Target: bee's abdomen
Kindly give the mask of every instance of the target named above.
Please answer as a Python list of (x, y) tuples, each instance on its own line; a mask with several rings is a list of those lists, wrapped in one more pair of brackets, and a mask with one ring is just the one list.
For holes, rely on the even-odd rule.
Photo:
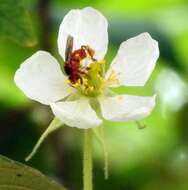
[(85, 58), (87, 55), (85, 51), (85, 49), (80, 49), (75, 51), (72, 54), (71, 53), (70, 60), (66, 61), (64, 67), (65, 73), (69, 76), (69, 80), (74, 84), (77, 82), (80, 77), (81, 72), (80, 71), (80, 64), (81, 60)]

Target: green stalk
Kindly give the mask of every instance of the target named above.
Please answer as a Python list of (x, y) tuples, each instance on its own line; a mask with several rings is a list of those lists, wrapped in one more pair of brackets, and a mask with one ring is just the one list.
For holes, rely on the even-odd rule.
[(84, 134), (84, 150), (83, 154), (84, 152), (83, 159), (83, 182), (84, 190), (91, 190), (93, 189), (92, 178), (92, 170), (93, 166), (92, 159), (92, 130), (90, 129), (85, 129)]

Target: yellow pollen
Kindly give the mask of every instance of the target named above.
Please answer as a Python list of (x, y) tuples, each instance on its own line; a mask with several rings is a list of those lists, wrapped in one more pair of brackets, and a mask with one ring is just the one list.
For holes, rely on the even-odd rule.
[(66, 79), (65, 82), (67, 84), (71, 84), (71, 81), (68, 79)]
[(88, 96), (96, 96), (102, 93), (103, 91), (105, 81), (104, 74), (104, 65), (105, 61), (103, 60), (101, 61), (95, 61), (89, 64), (90, 65), (86, 67), (82, 67), (80, 70), (82, 71), (80, 75), (80, 78), (76, 83), (72, 84), (70, 85), (75, 88), (82, 94)]

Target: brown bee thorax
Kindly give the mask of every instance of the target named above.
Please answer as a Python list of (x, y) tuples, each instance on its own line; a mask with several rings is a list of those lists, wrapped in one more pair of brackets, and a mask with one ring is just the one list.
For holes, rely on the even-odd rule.
[[(88, 46), (81, 46), (81, 48), (72, 52), (69, 56), (68, 60), (65, 63), (64, 68), (65, 72), (69, 77), (70, 82), (73, 84), (75, 84), (81, 77), (82, 72), (83, 74), (83, 70), (81, 63), (81, 61), (86, 58), (89, 57), (91, 58), (91, 60), (95, 61), (94, 57), (93, 59), (94, 51)], [(84, 69), (88, 69), (86, 68), (85, 68)]]

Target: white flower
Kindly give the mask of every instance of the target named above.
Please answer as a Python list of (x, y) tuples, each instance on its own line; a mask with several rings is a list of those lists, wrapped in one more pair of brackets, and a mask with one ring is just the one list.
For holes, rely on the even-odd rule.
[[(17, 71), (15, 75), (15, 81), (18, 87), (30, 98), (39, 102), (50, 106), (55, 116), (63, 123), (71, 127), (85, 128), (93, 128), (101, 125), (104, 119), (114, 121), (126, 121), (142, 119), (150, 114), (155, 105), (155, 96), (150, 97), (146, 97), (126, 95), (111, 95), (109, 88), (120, 86), (144, 86), (154, 68), (159, 55), (158, 43), (147, 33), (143, 33), (126, 41), (121, 44), (117, 54), (105, 75), (104, 68), (104, 57), (107, 51), (108, 41), (108, 34), (107, 30), (108, 24), (106, 18), (100, 12), (90, 7), (86, 7), (88, 8), (72, 10), (65, 16), (60, 26), (58, 37), (58, 45), (59, 53), (66, 62), (69, 68), (66, 71), (67, 75), (64, 75), (59, 64), (53, 56), (44, 51), (38, 51), (24, 62)], [(73, 39), (73, 48), (70, 55), (69, 64), (66, 58), (67, 41), (70, 35)], [(75, 56), (81, 57), (81, 50), (88, 55), (79, 61), (75, 61)], [(93, 109), (95, 101), (97, 106), (96, 100), (100, 106), (100, 114)], [(78, 54), (74, 53), (78, 49)], [(78, 70), (75, 66), (79, 66)], [(70, 65), (70, 58), (72, 61)]]

